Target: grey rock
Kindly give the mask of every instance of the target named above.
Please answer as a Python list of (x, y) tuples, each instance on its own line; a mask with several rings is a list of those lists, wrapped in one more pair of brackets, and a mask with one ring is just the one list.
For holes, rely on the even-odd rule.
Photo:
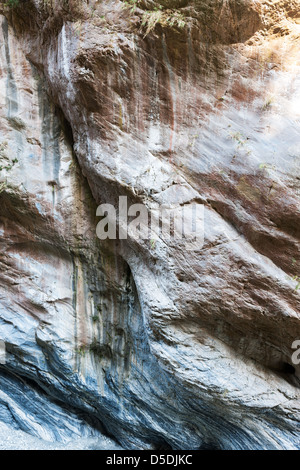
[[(292, 342), (300, 337), (299, 316), (299, 112), (296, 1), (280, 13), (270, 2), (227, 2), (221, 10), (219, 2), (181, 2), (180, 13), (186, 16), (184, 29), (159, 22), (146, 37), (141, 24), (144, 9), (159, 2), (144, 2), (132, 13), (119, 2), (100, 2), (92, 12), (84, 2), (70, 2), (68, 11), (35, 0), (8, 11), (3, 8), (0, 57), (0, 75), (1, 239), (0, 309), (1, 339), (6, 345), (6, 363), (1, 366), (0, 415), (17, 446), (77, 446), (78, 435), (86, 439), (83, 447), (139, 449), (173, 448), (178, 449), (299, 449), (299, 366), (291, 368)], [(195, 202), (204, 207), (205, 244), (197, 251), (187, 251), (184, 242), (125, 240), (100, 242), (96, 236), (96, 205), (105, 202), (116, 205), (120, 194), (150, 207), (154, 203), (178, 205)]]

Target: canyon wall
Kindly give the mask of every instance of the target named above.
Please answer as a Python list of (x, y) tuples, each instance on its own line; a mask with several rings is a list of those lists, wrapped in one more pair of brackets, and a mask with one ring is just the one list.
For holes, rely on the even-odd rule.
[[(0, 74), (0, 162), (1, 282), (0, 307), (1, 337), (6, 349), (6, 361), (0, 368), (0, 420), (15, 430), (21, 430), (47, 442), (66, 443), (84, 436), (91, 446), (132, 449), (298, 449), (300, 368), (291, 361), (293, 341), (300, 339), (299, 305), (300, 163), (300, 10), (298, 1), (230, 0), (98, 1), (22, 0), (1, 5)], [(119, 196), (126, 196), (129, 204), (142, 203), (150, 209), (158, 205), (172, 206), (175, 211), (196, 203), (204, 212), (204, 244), (197, 249), (188, 250), (183, 240), (147, 239), (99, 240), (96, 235), (96, 207), (103, 202), (118, 206)]]

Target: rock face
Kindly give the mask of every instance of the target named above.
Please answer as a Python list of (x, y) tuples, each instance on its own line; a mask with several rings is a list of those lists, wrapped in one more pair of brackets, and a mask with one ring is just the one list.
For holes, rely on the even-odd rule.
[[(63, 443), (83, 436), (99, 447), (135, 449), (298, 449), (300, 367), (292, 363), (292, 343), (300, 337), (299, 305), (300, 165), (300, 10), (298, 1), (210, 0), (102, 2), (22, 0), (2, 7), (0, 48), (1, 282), (0, 306), (1, 338), (5, 342), (6, 360), (0, 369), (0, 420), (15, 430), (21, 430), (43, 440)], [(171, 205), (176, 208), (193, 203), (204, 209), (204, 245), (197, 250), (187, 250), (183, 241), (133, 239), (99, 241), (96, 236), (96, 206), (101, 203), (117, 205), (119, 196), (127, 196), (129, 203)]]

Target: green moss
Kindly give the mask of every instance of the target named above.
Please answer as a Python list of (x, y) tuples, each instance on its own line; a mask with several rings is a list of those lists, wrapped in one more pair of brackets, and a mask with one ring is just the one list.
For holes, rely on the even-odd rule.
[(157, 239), (156, 241), (156, 239), (152, 239), (151, 238), (150, 243), (151, 250), (155, 249)]
[(291, 278), (291, 279), (296, 282), (297, 282), (297, 284), (295, 288), (295, 290), (299, 290), (300, 286), (300, 276), (296, 275)]
[(19, 0), (7, 0), (7, 3), (6, 1), (5, 6), (8, 6), (10, 8), (14, 8), (18, 6), (19, 6), (20, 2)]
[(86, 347), (85, 346), (81, 346), (75, 350), (78, 356), (79, 355), (81, 357), (85, 356), (85, 355), (87, 351)]
[(124, 8), (129, 9), (131, 13), (134, 13), (138, 5), (138, 1), (140, 0), (128, 0), (123, 2), (124, 4)]
[(0, 165), (0, 171), (4, 170), (9, 171), (11, 170), (18, 161), (18, 159), (16, 158), (14, 159), (10, 162), (4, 166), (5, 165)]

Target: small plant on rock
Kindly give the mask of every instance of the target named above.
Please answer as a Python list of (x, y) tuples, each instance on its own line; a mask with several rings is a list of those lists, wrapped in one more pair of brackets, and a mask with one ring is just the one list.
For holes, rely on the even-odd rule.
[(6, 6), (10, 8), (14, 8), (18, 6), (19, 6), (20, 2), (19, 0), (7, 0), (7, 3), (5, 3), (5, 7)]
[(143, 15), (142, 24), (146, 29), (144, 36), (145, 37), (155, 28), (158, 23), (163, 27), (177, 27), (182, 29), (186, 24), (184, 16), (179, 12), (175, 10), (168, 10), (162, 11), (161, 7), (151, 11), (146, 11)]
[(138, 5), (138, 0), (128, 0), (123, 2), (124, 4), (124, 8), (125, 8), (129, 9), (131, 13), (134, 13)]

